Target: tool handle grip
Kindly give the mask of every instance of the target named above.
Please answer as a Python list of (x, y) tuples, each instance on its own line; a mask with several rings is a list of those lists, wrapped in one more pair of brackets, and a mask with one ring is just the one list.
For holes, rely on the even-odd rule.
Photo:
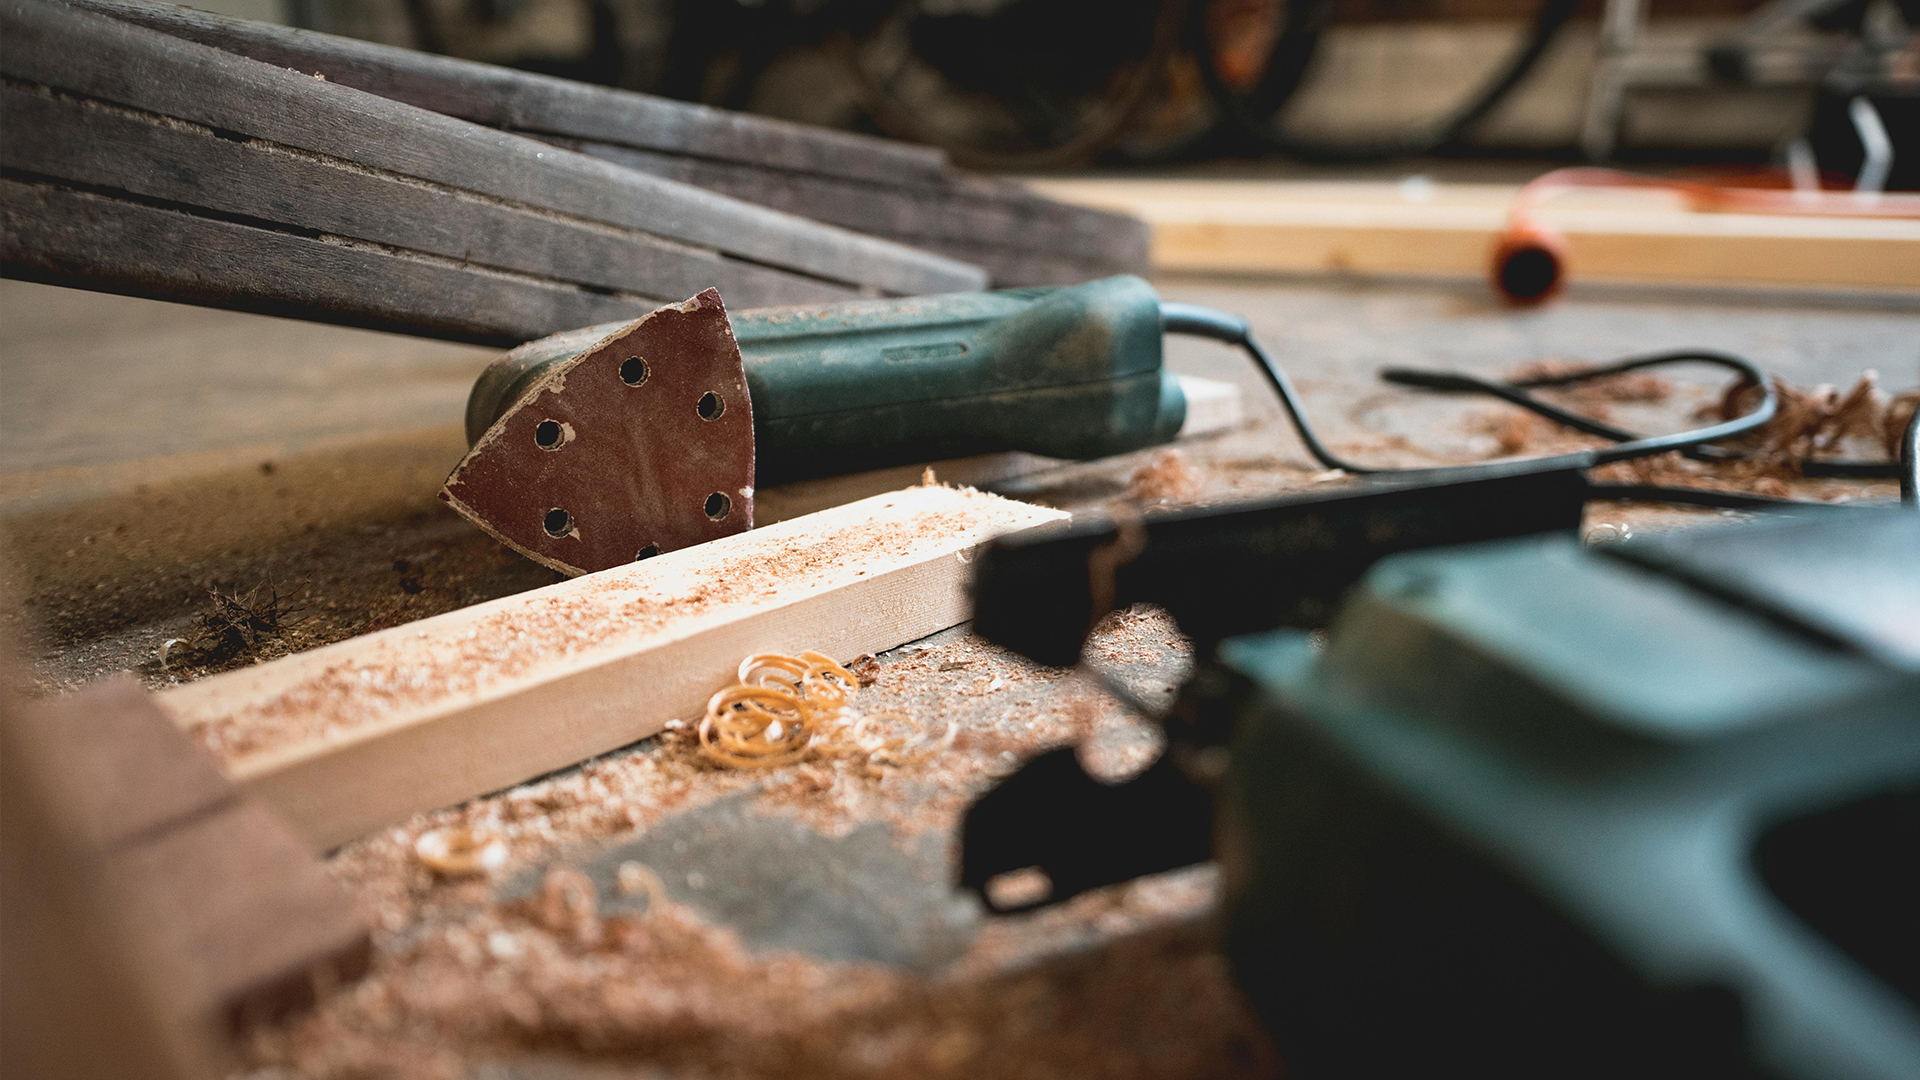
[(1001, 451), (1080, 459), (1125, 452), (1173, 439), (1185, 418), (1185, 397), (1162, 363), (1161, 304), (1150, 286), (1137, 277), (1116, 277), (1081, 285), (739, 312), (732, 317), (753, 401), (759, 484)]

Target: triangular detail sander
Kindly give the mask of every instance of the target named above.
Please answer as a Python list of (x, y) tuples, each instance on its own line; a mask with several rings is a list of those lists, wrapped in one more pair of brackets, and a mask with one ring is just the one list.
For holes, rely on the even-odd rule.
[(606, 326), (554, 336), (518, 348), (489, 368), (470, 397), (467, 420), (472, 446), (439, 493), (454, 509), (508, 546), (568, 576), (589, 573), (747, 530), (752, 527), (755, 455), (753, 415), (741, 356), (719, 293), (710, 288), (682, 304), (666, 306), (606, 334)]
[(1180, 382), (1162, 364), (1163, 305), (1145, 280), (1122, 276), (1071, 286), (854, 301), (727, 313), (713, 290), (639, 320), (560, 333), (522, 346), (489, 365), (469, 397), (466, 429), (471, 449), (441, 493), (458, 511), (510, 546), (565, 574), (587, 573), (751, 528), (754, 486), (1005, 451), (1079, 460), (1122, 453), (1174, 439), (1187, 415)]

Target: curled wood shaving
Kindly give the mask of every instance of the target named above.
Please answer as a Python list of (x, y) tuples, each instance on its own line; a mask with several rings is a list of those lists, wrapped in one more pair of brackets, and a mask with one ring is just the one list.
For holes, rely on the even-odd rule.
[(504, 837), (491, 829), (448, 827), (425, 832), (414, 844), (415, 856), (432, 871), (447, 877), (469, 876), (493, 872), (506, 862), (508, 850)]
[(738, 683), (713, 694), (697, 732), (699, 748), (710, 759), (735, 768), (772, 768), (804, 760), (824, 728), (839, 720), (848, 695), (858, 690), (861, 680), (835, 660), (810, 650), (797, 657), (771, 653), (750, 655), (739, 664)]
[(802, 761), (812, 756), (857, 758), (870, 776), (884, 775), (882, 766), (919, 764), (953, 746), (959, 730), (951, 720), (937, 739), (920, 730), (903, 734), (891, 729), (914, 722), (907, 714), (893, 710), (851, 715), (846, 707), (849, 697), (874, 680), (811, 650), (795, 657), (778, 654), (755, 654), (742, 661), (737, 673), (738, 683), (713, 695), (697, 732), (698, 746), (709, 759), (734, 768), (773, 768)]
[(622, 895), (631, 895), (644, 891), (647, 897), (646, 911), (650, 913), (658, 911), (670, 902), (664, 883), (658, 874), (652, 868), (641, 862), (629, 860), (621, 863), (616, 872), (617, 884)]
[[(1774, 417), (1746, 440), (1750, 454), (1777, 475), (1799, 476), (1805, 462), (1840, 453), (1851, 440), (1863, 443), (1892, 461), (1898, 461), (1898, 440), (1920, 400), (1920, 390), (1890, 396), (1879, 388), (1877, 371), (1867, 370), (1844, 395), (1831, 384), (1802, 389), (1776, 377), (1772, 381), (1779, 406)], [(1759, 388), (1745, 384), (1732, 386), (1717, 403), (1700, 411), (1704, 417), (1729, 418), (1743, 414), (1758, 401)]]
[(1141, 466), (1131, 475), (1127, 497), (1135, 502), (1153, 504), (1189, 500), (1198, 492), (1200, 485), (1199, 477), (1186, 463), (1178, 450), (1165, 450), (1156, 454), (1149, 464)]
[[(1771, 382), (1778, 402), (1775, 416), (1755, 432), (1723, 444), (1743, 454), (1736, 460), (1693, 461), (1674, 453), (1608, 464), (1593, 471), (1594, 478), (1608, 482), (1710, 487), (1787, 498), (1795, 493), (1788, 483), (1803, 477), (1808, 463), (1838, 457), (1898, 461), (1898, 439), (1920, 401), (1920, 389), (1891, 396), (1879, 388), (1877, 372), (1867, 369), (1845, 393), (1830, 385), (1802, 389), (1776, 377)], [(1541, 387), (1532, 392), (1601, 419), (1609, 419), (1608, 403), (1665, 401), (1673, 393), (1673, 384), (1652, 373), (1630, 372), (1567, 387)], [(1485, 431), (1496, 439), (1501, 454), (1535, 453), (1589, 441), (1528, 413), (1487, 417)], [(1748, 413), (1759, 401), (1760, 387), (1736, 382), (1716, 400), (1695, 412), (1695, 420), (1728, 420)], [(1592, 366), (1581, 362), (1552, 359), (1530, 362), (1508, 373), (1513, 380), (1577, 373)]]

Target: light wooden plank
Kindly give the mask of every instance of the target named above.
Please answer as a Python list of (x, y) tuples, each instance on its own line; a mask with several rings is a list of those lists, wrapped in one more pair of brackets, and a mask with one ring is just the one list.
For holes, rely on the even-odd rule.
[(163, 708), (223, 762), (229, 775), (276, 810), (310, 845), (322, 850), (409, 815), (507, 786), (655, 734), (672, 718), (696, 718), (742, 656), (754, 652), (814, 649), (842, 658), (895, 647), (965, 620), (969, 551), (992, 536), (1066, 518), (1062, 513), (971, 491), (934, 486), (907, 489), (164, 691), (158, 698)]
[[(766, 525), (891, 491), (918, 480), (927, 468), (943, 483), (985, 488), (1074, 464), (1068, 460), (1015, 451), (1009, 451), (791, 482), (755, 491), (755, 525)], [(1187, 414), (1177, 440), (1201, 438), (1238, 427), (1247, 417), (1239, 385), (1191, 376), (1177, 376), (1187, 400)]]
[[(1460, 277), (1485, 278), (1493, 245), (1503, 230), (1516, 186), (1362, 182), (1050, 180), (1032, 184), (1052, 197), (1139, 214), (1153, 228), (1153, 265), (1161, 271)], [(1567, 193), (1542, 204), (1537, 219), (1567, 238), (1571, 280), (1920, 290), (1920, 221), (1909, 219), (1692, 212), (1673, 193), (1628, 190)]]

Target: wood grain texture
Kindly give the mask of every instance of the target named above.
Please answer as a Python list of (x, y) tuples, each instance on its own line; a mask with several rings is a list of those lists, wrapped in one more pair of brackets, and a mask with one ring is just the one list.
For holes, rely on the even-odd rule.
[(682, 156), (603, 141), (540, 134), (542, 140), (633, 169), (694, 185), (746, 201), (913, 245), (987, 268), (997, 285), (1066, 284), (1121, 273), (1143, 273), (1147, 267), (1149, 236), (1145, 224), (1134, 217), (1048, 199), (1015, 182), (955, 173), (938, 186), (797, 173), (754, 164)]
[(98, 0), (79, 0), (76, 6), (275, 65), (299, 70), (391, 99), (498, 128), (574, 136), (649, 147), (669, 153), (889, 183), (908, 181), (940, 182), (947, 169), (944, 152), (899, 142), (833, 131), (380, 44), (214, 14), (169, 4)]
[(1073, 283), (1119, 273), (1141, 273), (1147, 265), (1147, 228), (1132, 217), (1047, 199), (1014, 182), (951, 170), (940, 151), (364, 42), (199, 12), (170, 5), (119, 0), (81, 0), (81, 6), (163, 32), (472, 122), (528, 135), (630, 168), (782, 211), (924, 248), (985, 267), (996, 285)]
[(10, 87), (0, 88), (0, 109), (13, 133), (0, 155), (9, 171), (133, 196), (143, 201), (198, 209), (262, 227), (361, 241), (595, 289), (645, 296), (685, 296), (711, 286), (731, 295), (790, 296), (797, 304), (853, 294), (854, 290), (726, 257), (714, 251), (663, 244), (653, 235), (496, 201), (455, 196), (448, 190), (255, 141), (237, 141), (209, 128), (83, 99)]
[[(514, 294), (499, 278), (526, 275), (525, 285), (593, 295), (571, 307), (605, 307), (604, 298), (675, 299), (714, 285), (742, 303), (815, 302), (876, 293), (906, 294), (979, 287), (985, 274), (955, 261), (741, 202), (95, 14), (31, 0), (0, 3), (0, 72), (7, 76), (5, 161), (9, 178), (330, 243), (390, 249), (475, 278), (496, 278), (474, 293)], [(72, 247), (89, 235), (83, 218), (77, 231), (38, 230), (31, 243), (8, 236), (8, 270), (69, 284), (126, 254)], [(340, 310), (282, 312), (405, 329), (408, 310), (393, 311), (381, 289), (337, 290), (363, 299)], [(241, 290), (229, 306), (272, 311), (286, 297), (250, 298), (277, 285), (265, 280)], [(163, 275), (148, 294), (182, 300), (174, 275)], [(572, 316), (532, 330), (531, 337), (583, 323)], [(140, 283), (108, 277), (108, 288), (137, 292)], [(420, 332), (445, 333), (445, 319), (428, 319)], [(477, 330), (452, 336), (498, 341)], [(259, 237), (229, 233), (239, 244)]]
[(257, 1020), (278, 1017), (313, 1002), (318, 987), (358, 977), (371, 960), (371, 940), (362, 912), (317, 862), (260, 803), (245, 796), (178, 730), (131, 678), (120, 677), (29, 709), (12, 723), (37, 769), (48, 807), (83, 848), (99, 887), (114, 899), (116, 921), (138, 929), (138, 956), (127, 960), (128, 968), (160, 981), (172, 1022), (208, 1031), (216, 1040)]
[[(214, 1033), (183, 1018), (150, 954), (140, 927), (132, 925), (100, 858), (68, 810), (72, 788), (48, 750), (58, 753), (61, 744), (45, 737), (14, 693), (16, 656), (10, 626), (0, 630), (0, 764), (0, 1041), (9, 1075), (45, 1080), (93, 1080), (105, 1076), (139, 1076), (162, 1080), (188, 1080), (224, 1073), (230, 1066)], [(6, 608), (14, 608), (7, 581), (0, 580)]]
[(696, 719), (742, 657), (752, 652), (818, 650), (842, 658), (897, 646), (965, 620), (968, 552), (987, 537), (1064, 518), (1065, 514), (964, 490), (920, 486), (171, 689), (158, 696), (163, 708), (224, 762), (229, 776), (275, 809), (309, 845), (322, 850), (419, 811), (444, 806), (554, 770), (655, 734), (672, 718)]
[(971, 269), (932, 255), (792, 217), (553, 148), (542, 143), (100, 16), (30, 0), (9, 0), (0, 10), (10, 25), (0, 48), (7, 74), (14, 78), (474, 193), (637, 230), (835, 281), (906, 294), (970, 287), (980, 279)]
[(635, 318), (659, 304), (655, 298), (603, 294), (547, 280), (485, 273), (395, 249), (358, 246), (189, 214), (184, 211), (41, 183), (0, 178), (0, 257), (9, 276), (52, 284), (495, 345), (509, 345), (545, 335), (550, 329)]
[[(1153, 265), (1162, 271), (1461, 277), (1484, 278), (1516, 187), (1509, 185), (1219, 181), (1035, 180), (1034, 187), (1055, 197), (1138, 213), (1153, 227)], [(1566, 237), (1572, 281), (1671, 283), (1920, 290), (1920, 223), (1913, 220), (1692, 212), (1667, 193), (1639, 190), (1571, 193), (1542, 203), (1537, 218)]]

